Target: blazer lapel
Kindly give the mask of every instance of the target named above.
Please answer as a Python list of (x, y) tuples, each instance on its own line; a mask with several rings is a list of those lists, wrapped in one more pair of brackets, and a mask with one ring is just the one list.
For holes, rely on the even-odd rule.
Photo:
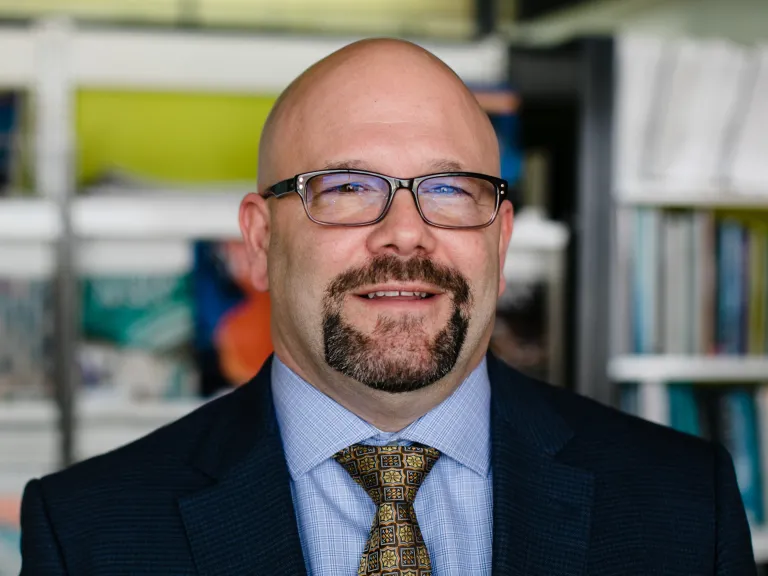
[(558, 461), (557, 456), (571, 438), (573, 432), (546, 400), (538, 385), (489, 355), (488, 364), (493, 397), (491, 414), (494, 521), (492, 574), (538, 576), (572, 576), (585, 574), (593, 496), (593, 477), (590, 472)]
[(236, 395), (215, 418), (213, 425), (193, 464), (212, 479), (209, 486), (179, 499), (178, 503), (195, 563), (201, 576), (228, 576), (272, 574), (299, 575), (306, 574), (292, 500), (290, 481), (272, 403), (270, 384), (271, 361), (268, 361), (254, 380), (230, 394)]

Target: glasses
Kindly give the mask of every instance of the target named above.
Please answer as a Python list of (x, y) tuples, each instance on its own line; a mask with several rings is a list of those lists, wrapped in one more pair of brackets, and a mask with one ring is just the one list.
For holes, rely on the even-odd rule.
[(428, 175), (410, 179), (399, 179), (367, 171), (334, 169), (303, 173), (273, 185), (262, 194), (266, 198), (273, 196), (280, 198), (296, 192), (302, 199), (306, 214), (313, 222), (324, 225), (361, 226), (377, 223), (385, 217), (394, 197), (395, 192), (401, 189), (408, 189), (413, 194), (419, 214), (426, 223), (441, 228), (462, 229), (487, 227), (494, 221), (500, 204), (508, 195), (508, 183), (503, 179), (473, 172), (450, 172)]

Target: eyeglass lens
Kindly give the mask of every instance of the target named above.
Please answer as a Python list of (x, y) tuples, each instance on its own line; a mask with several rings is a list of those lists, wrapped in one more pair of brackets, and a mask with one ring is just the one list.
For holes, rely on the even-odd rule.
[[(390, 192), (390, 184), (386, 179), (372, 175), (352, 172), (315, 175), (306, 182), (305, 199), (309, 214), (316, 221), (328, 224), (361, 224), (373, 221), (380, 217), (386, 207)], [(486, 225), (493, 216), (496, 205), (496, 188), (493, 183), (481, 178), (468, 176), (440, 176), (424, 180), (417, 188), (418, 201), (425, 218), (431, 223), (444, 226), (468, 227)]]

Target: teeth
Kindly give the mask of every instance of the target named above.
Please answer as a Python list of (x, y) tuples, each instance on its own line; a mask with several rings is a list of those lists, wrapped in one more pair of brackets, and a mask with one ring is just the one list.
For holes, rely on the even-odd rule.
[(379, 291), (366, 294), (369, 299), (385, 297), (395, 297), (400, 296), (411, 297), (416, 296), (420, 298), (426, 298), (429, 294), (425, 292), (399, 291)]

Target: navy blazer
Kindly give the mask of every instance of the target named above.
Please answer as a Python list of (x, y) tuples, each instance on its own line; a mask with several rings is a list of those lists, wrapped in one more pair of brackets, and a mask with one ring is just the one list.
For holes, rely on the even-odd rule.
[[(643, 421), (563, 390), (531, 380), (489, 355), (488, 366), (492, 390), (493, 574), (529, 576), (584, 575), (744, 576), (756, 574), (749, 530), (730, 457), (723, 447)], [(271, 397), (269, 361), (252, 382), (130, 445), (27, 484), (22, 505), (22, 576), (95, 575), (230, 576), (306, 574), (285, 461)]]

